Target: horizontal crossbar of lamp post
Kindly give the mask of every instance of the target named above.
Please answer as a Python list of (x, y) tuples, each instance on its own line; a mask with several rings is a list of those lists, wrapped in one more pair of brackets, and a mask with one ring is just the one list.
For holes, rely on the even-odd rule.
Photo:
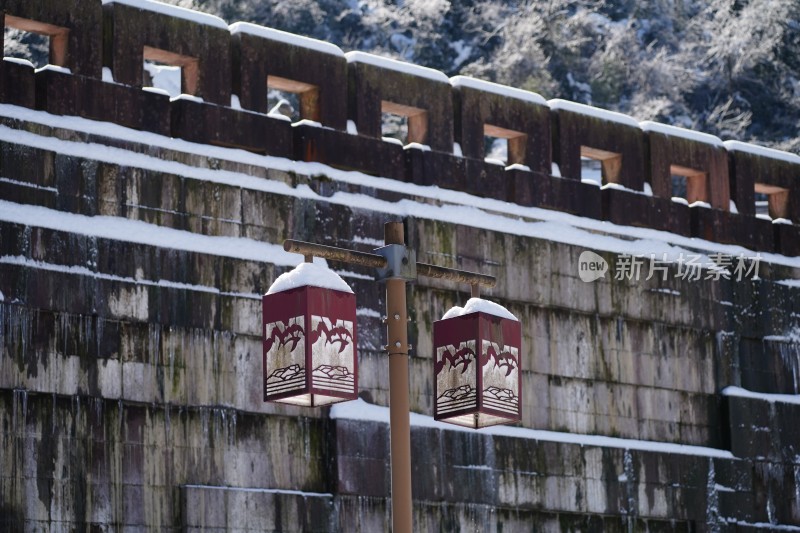
[[(302, 241), (287, 239), (284, 243), (284, 249), (288, 252), (301, 254), (305, 256), (313, 256), (357, 265), (375, 268), (386, 268), (388, 259), (380, 255)], [(488, 275), (417, 262), (416, 267), (418, 275), (473, 285), (482, 285), (490, 288), (496, 286), (496, 278)]]

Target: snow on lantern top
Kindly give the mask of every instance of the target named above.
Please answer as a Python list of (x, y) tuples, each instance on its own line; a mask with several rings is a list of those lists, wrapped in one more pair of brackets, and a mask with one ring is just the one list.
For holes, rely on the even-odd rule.
[(305, 262), (300, 264), (294, 269), (279, 276), (266, 292), (269, 295), (290, 290), (304, 286), (310, 286), (340, 291), (344, 292), (353, 293), (352, 289), (349, 286), (341, 277), (326, 266), (322, 264)]
[(466, 315), (472, 313), (480, 312), (511, 320), (518, 321), (517, 317), (504, 307), (496, 303), (479, 298), (470, 298), (464, 307), (454, 306), (442, 316), (442, 320), (458, 316)]

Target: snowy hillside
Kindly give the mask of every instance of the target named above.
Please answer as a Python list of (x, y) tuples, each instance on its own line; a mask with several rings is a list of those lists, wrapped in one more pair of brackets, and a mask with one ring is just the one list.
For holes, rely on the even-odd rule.
[(642, 120), (654, 120), (800, 153), (800, 2), (776, 0), (673, 0), (540, 1), (467, 0), (460, 3), (441, 0), (299, 0), (292, 2), (272, 0), (166, 0), (172, 3), (218, 15), (228, 21), (248, 21), (336, 43), (346, 51), (363, 50), (398, 58), (444, 71), (448, 75), (467, 74), (538, 92), (548, 98), (563, 98), (623, 112)]

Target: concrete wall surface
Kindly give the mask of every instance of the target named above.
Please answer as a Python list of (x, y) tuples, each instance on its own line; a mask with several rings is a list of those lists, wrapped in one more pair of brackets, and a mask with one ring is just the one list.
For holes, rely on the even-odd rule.
[[(553, 156), (571, 159), (591, 139), (616, 150), (603, 131), (602, 116), (589, 119), (535, 100), (519, 100), (492, 124), (516, 133), (526, 123), (514, 110), (537, 118), (517, 148), (529, 147), (530, 170), (499, 167), (447, 151), (443, 144), (470, 138), (503, 99), (471, 87), (451, 89), (435, 74), (413, 71), (381, 78), (381, 64), (345, 62), (336, 50), (281, 43), (291, 61), (254, 70), (278, 78), (296, 71), (304, 53), (329, 54), (336, 83), (348, 83), (347, 106), (369, 98), (370, 108), (346, 116), (379, 116), (380, 102), (414, 90), (417, 75), (436, 91), (430, 149), (400, 147), (377, 136), (341, 131), (344, 112), (322, 111), (326, 126), (287, 122), (265, 114), (257, 82), (236, 60), (222, 69), (198, 68), (197, 89), (206, 99), (170, 99), (137, 87), (139, 73), (120, 46), (170, 48), (183, 58), (208, 57), (204, 36), (224, 42), (231, 55), (270, 59), (269, 33), (225, 31), (212, 19), (173, 21), (147, 12), (148, 3), (102, 4), (86, 1), (72, 18), (48, 3), (3, 2), (4, 13), (82, 32), (82, 18), (100, 24), (103, 32), (69, 38), (70, 47), (103, 47), (81, 61), (68, 55), (72, 71), (20, 72), (18, 63), (3, 62), (0, 113), (0, 531), (383, 531), (391, 529), (387, 361), (384, 330), (385, 290), (368, 268), (328, 261), (356, 293), (360, 399), (332, 407), (310, 408), (263, 402), (261, 296), (278, 276), (303, 260), (280, 246), (288, 237), (369, 252), (382, 245), (385, 221), (405, 220), (407, 240), (421, 262), (491, 274), (498, 283), (483, 296), (508, 308), (522, 323), (522, 420), (517, 426), (474, 431), (433, 422), (433, 321), (469, 298), (469, 286), (424, 277), (409, 286), (409, 313), (412, 473), (415, 531), (800, 531), (800, 263), (796, 224), (768, 223), (759, 235), (753, 212), (685, 205), (638, 190), (646, 180), (629, 169), (618, 174), (628, 189), (596, 187), (542, 172)], [(755, 154), (658, 137), (628, 124), (620, 151), (656, 144), (661, 167), (673, 144), (688, 154), (682, 166), (712, 160), (716, 175), (708, 179), (715, 202), (752, 197), (748, 172), (767, 182)], [(582, 255), (589, 250), (609, 267), (605, 276), (588, 283), (581, 278)], [(791, 161), (781, 160), (775, 186), (788, 191), (790, 211), (798, 179)], [(254, 109), (238, 109), (220, 100), (245, 83)], [(113, 83), (96, 78), (102, 65), (124, 65), (129, 78)], [(170, 29), (159, 36), (120, 29), (140, 19)], [(680, 254), (705, 262), (695, 278), (687, 275)], [(389, 109), (419, 109), (423, 101), (411, 94)], [(621, 275), (636, 253), (642, 276)], [(741, 256), (750, 270), (739, 280), (735, 268)], [(534, 138), (553, 125), (543, 149)], [(231, 143), (220, 123), (235, 129), (238, 141)], [(647, 178), (648, 157), (634, 159)], [(473, 101), (481, 120), (468, 115)]]

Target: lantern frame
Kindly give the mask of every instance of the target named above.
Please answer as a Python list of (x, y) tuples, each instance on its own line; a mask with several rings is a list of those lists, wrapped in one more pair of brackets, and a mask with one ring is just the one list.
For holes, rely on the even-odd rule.
[(358, 398), (358, 361), (356, 344), (357, 330), (355, 295), (351, 292), (307, 285), (284, 291), (264, 295), (262, 299), (263, 387), (264, 400), (311, 407), (352, 400)]
[[(493, 425), (520, 422), (522, 409), (522, 386), (520, 362), (521, 346), (521, 322), (480, 311), (469, 313), (433, 322), (434, 400), (434, 419), (476, 429)], [(497, 387), (497, 377), (488, 376), (492, 385), (485, 386), (487, 366), (493, 362), (494, 366), (487, 371), (507, 369), (507, 377), (516, 371), (516, 377), (511, 377), (510, 387)], [(440, 390), (448, 380), (441, 372), (451, 372), (449, 385), (454, 377), (468, 376), (461, 381), (463, 385)], [(448, 399), (442, 399), (449, 391), (455, 391)], [(467, 385), (474, 390), (466, 390)], [(463, 365), (459, 374), (459, 365)]]

